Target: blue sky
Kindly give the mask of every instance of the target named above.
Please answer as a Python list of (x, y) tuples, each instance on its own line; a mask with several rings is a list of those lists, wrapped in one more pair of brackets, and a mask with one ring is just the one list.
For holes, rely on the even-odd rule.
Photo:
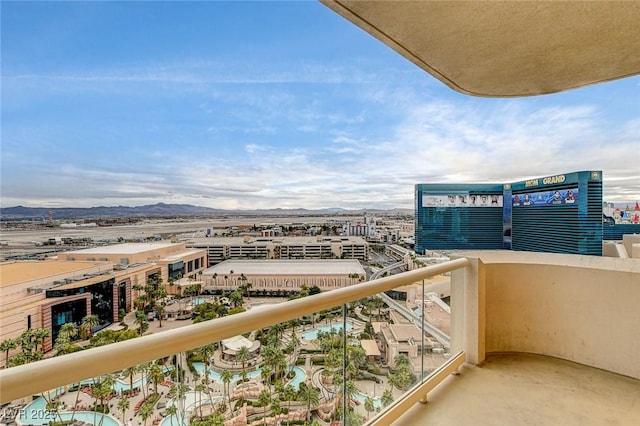
[(553, 95), (516, 99), (484, 99), (457, 94), (318, 2), (2, 2), (2, 90), (1, 205), (44, 207), (185, 203), (218, 208), (374, 208), (413, 207), (414, 184), (432, 182), (507, 182), (577, 170), (603, 170), (605, 200), (616, 202), (640, 200), (640, 76)]

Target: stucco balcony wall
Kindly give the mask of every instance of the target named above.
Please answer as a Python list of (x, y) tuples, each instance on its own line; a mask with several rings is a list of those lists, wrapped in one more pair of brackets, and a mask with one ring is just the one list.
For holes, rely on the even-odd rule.
[(462, 337), (465, 349), (471, 352), (471, 362), (482, 363), (487, 353), (506, 352), (524, 352), (551, 356), (606, 370), (640, 380), (640, 308), (640, 260), (571, 255), (497, 251), (463, 253), (471, 262), (471, 266), (454, 274), (453, 287), (464, 292), (466, 334)]

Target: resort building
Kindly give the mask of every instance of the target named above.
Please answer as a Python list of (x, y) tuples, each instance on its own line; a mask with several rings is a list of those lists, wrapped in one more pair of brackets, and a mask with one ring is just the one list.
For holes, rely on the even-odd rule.
[[(160, 278), (170, 293), (173, 287), (168, 284), (169, 278), (181, 276), (189, 271), (193, 275), (204, 269), (206, 254), (203, 250), (187, 250), (183, 244), (152, 243), (148, 244), (123, 244), (69, 252), (59, 254), (57, 260), (7, 262), (0, 264), (0, 341), (18, 337), (27, 329), (42, 328), (50, 331), (50, 335), (43, 342), (43, 352), (50, 351), (63, 324), (71, 322), (78, 324), (88, 315), (96, 315), (98, 322), (92, 329), (98, 330), (118, 321), (122, 312), (128, 312), (132, 309), (136, 286), (145, 286), (150, 280), (157, 283)], [(6, 354), (2, 352), (0, 360), (4, 361)]]
[(257, 237), (245, 236), (243, 237), (216, 237), (191, 239), (186, 242), (188, 247), (205, 250), (208, 255), (208, 266), (213, 266), (225, 260), (261, 259), (356, 259), (364, 261), (368, 259), (369, 244), (360, 237), (317, 236), (295, 237)]
[(112, 245), (67, 252), (58, 255), (59, 260), (109, 261), (115, 264), (115, 269), (126, 269), (131, 265), (153, 262), (157, 267), (158, 277), (166, 284), (170, 279), (177, 280), (183, 277), (194, 277), (206, 268), (206, 251), (202, 250), (186, 248), (185, 243), (157, 242), (159, 243), (129, 243)]
[(260, 295), (272, 295), (276, 292), (297, 293), (304, 284), (309, 288), (316, 286), (323, 291), (344, 287), (364, 281), (366, 276), (364, 269), (357, 260), (337, 260), (259, 260), (249, 261), (229, 260), (209, 268), (204, 271), (201, 278), (204, 284), (203, 291), (212, 293), (224, 291), (233, 291), (241, 286), (250, 284), (251, 292)]
[(507, 249), (525, 251), (596, 255), (602, 255), (602, 171), (583, 171), (530, 179), (524, 181), (504, 184), (417, 184), (415, 190), (416, 224), (415, 251), (422, 254), (429, 250), (456, 249)]
[(252, 366), (255, 361), (253, 358), (255, 358), (259, 355), (261, 346), (260, 342), (247, 339), (243, 336), (239, 335), (226, 339), (222, 340), (222, 347), (221, 356), (223, 361), (234, 363), (238, 363), (237, 354), (243, 347), (247, 348), (249, 361), (246, 365)]
[[(96, 315), (99, 323), (92, 327), (96, 330), (118, 321), (120, 310), (130, 311), (132, 307), (132, 285), (145, 282), (146, 277), (155, 270), (154, 265), (146, 264), (135, 265), (126, 270), (115, 270), (112, 262), (98, 261), (71, 261), (63, 262), (51, 260), (47, 261), (22, 261), (0, 263), (0, 341), (16, 338), (29, 329), (42, 328), (50, 331), (50, 335), (43, 342), (43, 351), (47, 352), (51, 349), (62, 325), (69, 322), (79, 324), (85, 316)], [(5, 353), (3, 352), (0, 359), (4, 361)]]

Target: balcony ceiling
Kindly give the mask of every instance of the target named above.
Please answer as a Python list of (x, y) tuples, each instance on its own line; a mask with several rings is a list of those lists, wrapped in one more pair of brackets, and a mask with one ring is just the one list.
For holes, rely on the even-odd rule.
[(623, 2), (553, 1), (536, 2), (510, 1), (375, 1), (319, 0), (324, 4), (378, 39), (456, 91), (471, 95), (491, 97), (510, 97), (546, 94), (640, 74), (640, 1)]

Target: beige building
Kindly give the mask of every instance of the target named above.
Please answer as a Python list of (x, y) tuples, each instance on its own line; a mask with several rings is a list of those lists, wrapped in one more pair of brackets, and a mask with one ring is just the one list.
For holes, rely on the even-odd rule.
[(165, 284), (171, 278), (175, 280), (184, 277), (195, 277), (204, 269), (207, 262), (206, 251), (202, 250), (186, 248), (185, 243), (176, 243), (160, 242), (158, 243), (130, 243), (105, 246), (68, 252), (60, 254), (58, 260), (108, 261), (116, 264), (116, 269), (125, 269), (133, 265), (152, 262), (158, 266), (159, 275)]
[(191, 239), (186, 243), (190, 247), (206, 250), (208, 255), (208, 266), (212, 266), (225, 260), (260, 259), (354, 259), (366, 261), (368, 257), (369, 245), (363, 238), (357, 237), (324, 236), (288, 237), (218, 237)]
[(317, 286), (323, 291), (344, 287), (364, 281), (366, 276), (363, 268), (357, 260), (338, 260), (259, 260), (249, 261), (229, 260), (209, 268), (203, 272), (202, 279), (204, 286), (204, 291), (231, 291), (245, 284), (251, 283), (251, 293), (268, 294), (273, 291), (298, 292), (302, 285), (309, 287)]
[(250, 340), (241, 335), (222, 340), (222, 349), (221, 356), (224, 361), (233, 362), (238, 362), (237, 355), (243, 346), (248, 350), (250, 361), (249, 359), (248, 365), (250, 366), (254, 363), (253, 358), (255, 358), (259, 355), (261, 344), (259, 341)]
[[(407, 322), (399, 322), (394, 324), (381, 323), (380, 328), (380, 333), (381, 355), (386, 361), (387, 365), (391, 368), (396, 368), (395, 361), (396, 356), (403, 354), (407, 356), (415, 372), (417, 369), (415, 364), (419, 364), (419, 357), (422, 356), (422, 349), (421, 345), (423, 337), (422, 332), (415, 324)], [(425, 343), (424, 352), (443, 353), (443, 346), (428, 334), (424, 333), (424, 340)]]
[[(117, 321), (121, 308), (127, 312), (132, 309), (132, 286), (138, 283), (143, 283), (150, 274), (157, 270), (157, 266), (153, 264), (140, 264), (125, 270), (115, 270), (111, 261), (50, 261), (33, 261), (7, 262), (0, 265), (0, 341), (18, 337), (27, 329), (43, 328), (50, 331), (50, 336), (44, 340), (43, 351), (47, 351), (51, 349), (61, 327), (64, 323), (71, 322), (79, 323), (86, 315), (97, 315), (100, 322), (96, 329)], [(5, 353), (1, 353), (1, 359), (4, 366)]]
[[(123, 244), (62, 253), (57, 260), (39, 261), (7, 262), (0, 265), (0, 341), (18, 337), (27, 329), (42, 328), (50, 330), (50, 336), (44, 340), (44, 352), (50, 350), (62, 325), (68, 322), (79, 323), (86, 315), (96, 315), (100, 323), (97, 329), (118, 321), (121, 311), (129, 312), (133, 307), (136, 286), (143, 286), (151, 279), (161, 278), (170, 293), (174, 287), (169, 285), (169, 277), (177, 278), (186, 275), (195, 276), (204, 269), (207, 254), (202, 250), (186, 249), (184, 244), (154, 243), (150, 244)], [(0, 360), (5, 364), (3, 351)]]

